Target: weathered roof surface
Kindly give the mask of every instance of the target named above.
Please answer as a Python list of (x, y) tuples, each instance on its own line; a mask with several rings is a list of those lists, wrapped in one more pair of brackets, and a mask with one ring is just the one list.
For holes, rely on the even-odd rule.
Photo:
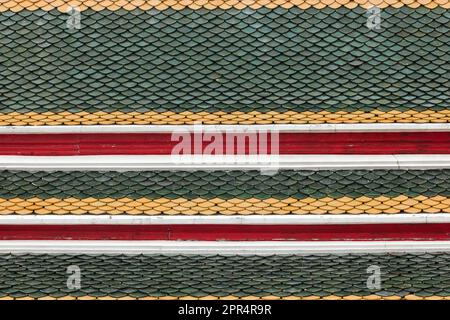
[[(370, 0), (260, 0), (254, 1), (178, 0), (105, 0), (5, 0), (0, 6), (0, 126), (17, 125), (193, 124), (200, 121), (206, 124), (272, 124), (398, 122), (450, 122), (449, 51), (449, 0), (380, 0), (375, 4), (381, 9), (381, 30), (368, 30)], [(255, 255), (201, 255), (196, 250), (194, 255), (162, 255), (0, 254), (0, 299), (236, 299), (240, 298), (269, 299), (450, 299), (450, 255), (446, 253), (399, 254), (281, 255), (259, 256)], [(0, 214), (22, 219), (20, 215), (94, 215), (186, 215), (190, 215), (381, 214), (450, 212), (449, 170), (340, 170), (304, 171), (282, 170), (271, 176), (254, 171), (63, 172), (17, 171), (1, 170), (0, 175)], [(44, 216), (39, 226), (8, 224), (2, 229), (5, 236), (10, 232), (19, 239), (49, 235), (57, 242), (93, 230), (101, 240), (109, 230), (129, 230), (126, 225), (112, 226), (101, 234), (95, 224), (77, 228), (65, 224), (68, 234), (58, 225), (47, 226), (49, 216)], [(78, 267), (81, 273), (81, 289), (67, 288), (68, 267)], [(381, 268), (381, 288), (368, 288), (367, 281), (376, 267)], [(79, 8), (80, 28), (76, 27), (77, 12), (66, 13), (70, 5)], [(407, 239), (420, 234), (417, 223)], [(32, 241), (27, 244), (42, 248), (45, 244)], [(1, 242), (11, 253), (12, 243)], [(75, 245), (69, 239), (65, 251)], [(426, 241), (429, 250), (436, 242)], [(115, 232), (107, 239), (119, 239)], [(434, 225), (421, 230), (439, 229)]]
[[(162, 255), (40, 255), (33, 254), (21, 255), (0, 255), (0, 298), (43, 298), (47, 297), (62, 298), (147, 298), (170, 299), (189, 298), (193, 299), (204, 298), (208, 299), (245, 297), (264, 298), (284, 298), (288, 299), (305, 298), (354, 299), (360, 297), (364, 299), (387, 298), (393, 299), (438, 298), (450, 296), (450, 255), (446, 253), (435, 253), (431, 254), (367, 254), (321, 255), (228, 256), (218, 255), (209, 256), (193, 255), (166, 256)], [(66, 285), (68, 276), (67, 269), (70, 265), (80, 267), (81, 277), (81, 289), (68, 289)], [(368, 273), (367, 269), (372, 266), (381, 267), (381, 289), (367, 289), (367, 279), (374, 271)]]
[(0, 125), (77, 124), (179, 124), (200, 121), (208, 123), (422, 122), (448, 122), (450, 113), (448, 47), (450, 18), (448, 10), (431, 1), (429, 5), (412, 8), (407, 6), (382, 8), (382, 30), (372, 31), (366, 27), (367, 10), (358, 6), (352, 9), (343, 6), (302, 9), (296, 6), (288, 9), (276, 5), (272, 8), (186, 9), (147, 10), (133, 9), (125, 1), (112, 10), (88, 9), (81, 12), (81, 29), (69, 30), (66, 25), (68, 15), (57, 10), (43, 11), (39, 3), (30, 7), (28, 3), (0, 14), (0, 32), (4, 35), (0, 41), (1, 106)]
[(118, 214), (123, 213), (138, 214), (277, 214), (366, 213), (428, 213), (447, 212), (450, 208), (450, 170), (337, 170), (305, 171), (281, 170), (273, 175), (264, 175), (257, 171), (144, 171), (114, 172), (76, 171), (70, 172), (58, 171), (52, 172), (0, 171), (0, 214), (70, 214)]

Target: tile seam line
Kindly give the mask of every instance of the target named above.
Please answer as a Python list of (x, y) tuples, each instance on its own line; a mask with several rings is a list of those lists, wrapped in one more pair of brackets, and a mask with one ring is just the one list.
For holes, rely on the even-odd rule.
[(27, 253), (50, 254), (114, 254), (137, 255), (142, 254), (187, 255), (258, 255), (262, 256), (273, 255), (288, 255), (295, 254), (299, 255), (322, 254), (378, 253), (432, 253), (436, 252), (445, 253), (450, 252), (450, 241), (324, 241), (196, 241), (142, 240), (116, 241), (104, 240), (1, 240), (0, 245), (0, 253), (12, 254)]
[[(353, 1), (343, 4), (341, 4), (336, 1), (331, 4), (325, 4), (324, 1), (320, 1), (316, 4), (309, 4), (305, 1), (301, 4), (297, 4), (287, 1), (283, 4), (278, 4), (274, 1), (267, 4), (261, 4), (257, 3), (252, 5), (244, 4), (242, 0), (235, 4), (229, 4), (225, 1), (219, 5), (213, 5), (209, 2), (202, 4), (198, 4), (192, 3), (179, 6), (170, 4), (169, 1), (163, 1), (156, 5), (149, 5), (145, 3), (142, 5), (131, 5), (132, 1), (127, 2), (128, 8), (114, 4), (98, 6), (86, 5), (87, 1), (81, 1), (78, 7), (81, 12), (88, 10), (92, 10), (97, 12), (102, 11), (110, 11), (112, 12), (120, 10), (132, 11), (137, 9), (146, 10), (155, 9), (161, 12), (171, 9), (178, 11), (187, 9), (194, 10), (200, 10), (202, 9), (213, 10), (217, 9), (222, 10), (228, 10), (232, 9), (239, 10), (249, 9), (257, 10), (263, 8), (271, 9), (282, 8), (287, 10), (293, 8), (298, 8), (304, 10), (313, 9), (322, 10), (326, 8), (331, 8), (335, 10), (340, 8), (344, 8), (352, 10), (358, 7), (363, 9), (367, 9), (371, 7), (376, 6), (382, 9), (390, 8), (397, 9), (404, 7), (415, 9), (422, 7), (430, 10), (437, 8), (449, 8), (448, 4), (435, 1), (431, 1), (426, 4), (422, 4), (418, 1), (414, 1), (410, 3), (406, 3), (406, 1), (398, 1), (394, 4), (391, 4), (386, 1), (376, 4), (370, 4), (370, 0), (364, 3), (360, 3)], [(0, 12), (14, 12), (29, 11), (31, 12), (39, 10), (47, 11), (56, 10), (61, 13), (67, 13), (67, 9), (70, 4), (68, 0), (61, 5), (52, 4), (53, 1), (46, 2), (44, 6), (35, 4), (26, 6), (21, 6), (27, 1), (5, 1), (0, 6)], [(14, 7), (10, 3), (16, 4)]]
[(241, 155), (235, 156), (227, 155), (221, 156), (193, 155), (138, 155), (64, 156), (0, 156), (0, 170), (59, 171), (78, 171), (82, 170), (107, 171), (115, 171), (119, 172), (128, 171), (161, 170), (187, 171), (210, 170), (259, 170), (265, 174), (271, 174), (281, 169), (304, 170), (329, 170), (333, 169), (340, 170), (377, 169), (443, 169), (450, 168), (450, 154), (398, 154), (376, 155), (337, 155), (333, 154), (321, 155)]
[[(401, 117), (387, 112), (378, 115), (372, 112), (368, 112), (361, 114), (357, 112), (353, 112), (342, 114), (338, 112), (323, 114), (319, 112), (315, 113), (303, 112), (291, 113), (287, 112), (276, 112), (273, 114), (270, 112), (254, 114), (250, 113), (243, 113), (236, 115), (231, 112), (221, 114), (209, 113), (213, 118), (211, 119), (207, 116), (199, 112), (186, 115), (182, 113), (174, 113), (169, 115), (162, 113), (156, 113), (152, 115), (128, 113), (118, 112), (121, 114), (109, 113), (102, 113), (102, 115), (74, 113), (63, 114), (63, 112), (52, 114), (58, 118), (52, 120), (51, 115), (41, 114), (33, 114), (31, 115), (15, 113), (7, 114), (0, 114), (0, 124), (3, 126), (18, 126), (22, 127), (47, 126), (54, 126), (59, 125), (68, 126), (76, 126), (81, 124), (85, 126), (90, 126), (99, 125), (104, 126), (117, 124), (118, 125), (127, 125), (131, 124), (138, 125), (152, 124), (157, 125), (180, 125), (197, 123), (199, 119), (203, 122), (210, 124), (269, 124), (273, 123), (280, 124), (309, 124), (324, 123), (328, 124), (385, 123), (449, 123), (449, 109), (444, 112), (423, 112), (418, 116), (412, 116), (407, 112), (400, 112)], [(76, 117), (67, 119), (68, 114)], [(127, 119), (123, 119), (120, 115), (124, 115)], [(94, 115), (94, 118), (88, 115)]]
[(398, 223), (419, 224), (450, 223), (450, 213), (429, 214), (427, 213), (419, 213), (417, 214), (384, 214), (374, 215), (370, 214), (352, 215), (341, 214), (337, 215), (320, 215), (308, 216), (304, 215), (290, 216), (245, 215), (227, 216), (165, 216), (161, 215), (151, 216), (141, 216), (119, 215), (90, 216), (68, 215), (63, 216), (47, 215), (0, 215), (0, 225), (70, 225), (74, 224), (79, 225), (93, 225), (97, 224), (110, 225), (164, 225), (169, 224), (173, 225), (186, 224), (192, 225), (211, 224), (219, 225), (224, 224), (249, 225), (255, 224), (260, 225), (306, 225), (313, 224), (317, 225), (338, 224), (383, 224)]
[(450, 123), (378, 123), (332, 124), (322, 123), (324, 124), (272, 124), (262, 125), (260, 124), (250, 125), (239, 124), (233, 125), (160, 125), (77, 125), (69, 126), (65, 125), (51, 126), (0, 126), (0, 134), (50, 134), (73, 133), (162, 133), (185, 132), (194, 132), (194, 130), (201, 130), (204, 132), (237, 132), (270, 131), (300, 133), (322, 133), (345, 132), (450, 132)]

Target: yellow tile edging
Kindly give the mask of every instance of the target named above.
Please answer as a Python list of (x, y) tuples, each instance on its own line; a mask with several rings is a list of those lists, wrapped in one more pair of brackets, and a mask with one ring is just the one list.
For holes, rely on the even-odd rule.
[(60, 125), (123, 125), (170, 124), (174, 125), (202, 123), (207, 124), (302, 124), (325, 123), (443, 123), (450, 122), (450, 109), (436, 111), (432, 110), (418, 111), (411, 110), (405, 111), (392, 110), (388, 111), (373, 110), (369, 112), (358, 111), (350, 112), (345, 111), (331, 112), (326, 111), (316, 112), (307, 111), (303, 112), (290, 111), (286, 112), (278, 112), (274, 111), (263, 113), (257, 111), (247, 112), (200, 112), (196, 113), (188, 111), (179, 113), (171, 112), (148, 112), (144, 113), (134, 112), (96, 112), (92, 113), (86, 112), (64, 112), (56, 113), (50, 112), (38, 113), (34, 112), (24, 113), (13, 112), (9, 113), (0, 113), (0, 126), (38, 126), (47, 125), (51, 126)]
[(442, 196), (427, 197), (423, 196), (409, 197), (402, 195), (394, 197), (381, 196), (373, 198), (362, 196), (357, 198), (343, 197), (334, 199), (329, 197), (317, 199), (313, 198), (295, 199), (296, 198), (277, 199), (271, 198), (262, 200), (254, 198), (246, 199), (235, 198), (226, 200), (220, 198), (206, 199), (200, 198), (190, 199), (180, 198), (172, 199), (164, 198), (152, 199), (142, 198), (138, 199), (122, 198), (118, 199), (108, 198), (86, 198), (82, 199), (72, 198), (59, 199), (55, 198), (44, 199), (38, 198), (23, 199), (19, 198), (6, 199), (0, 198), (0, 215), (15, 214), (23, 215), (32, 214), (53, 214), (57, 215), (72, 214), (78, 215), (89, 214), (106, 214), (115, 215), (119, 214), (142, 215), (247, 215), (257, 214), (262, 215), (276, 215), (293, 214), (297, 215), (314, 214), (382, 214), (413, 213), (431, 213), (450, 212), (450, 198)]

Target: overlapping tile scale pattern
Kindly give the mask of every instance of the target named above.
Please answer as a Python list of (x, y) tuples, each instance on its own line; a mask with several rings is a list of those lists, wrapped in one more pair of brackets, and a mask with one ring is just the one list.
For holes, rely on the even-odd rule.
[[(189, 256), (183, 255), (170, 256), (160, 255), (23, 255), (0, 255), (0, 299), (7, 299), (236, 299), (240, 298), (255, 299), (445, 299), (450, 295), (450, 255), (445, 253), (432, 254), (366, 254), (320, 255), (227, 256), (219, 255), (206, 256), (198, 255)], [(383, 289), (368, 289), (366, 284), (367, 278), (367, 268), (372, 265), (378, 265), (381, 269), (383, 280)], [(67, 288), (67, 268), (76, 264), (83, 272), (83, 284), (79, 290)]]
[(186, 124), (200, 121), (210, 124), (384, 122), (448, 122), (450, 118), (448, 74), (449, 12), (435, 1), (432, 7), (424, 5), (410, 7), (411, 1), (405, 1), (402, 7), (389, 6), (383, 9), (382, 30), (367, 29), (367, 11), (362, 7), (348, 8), (344, 6), (303, 9), (297, 6), (268, 8), (192, 9), (127, 9), (127, 2), (109, 1), (118, 9), (96, 11), (88, 8), (80, 13), (81, 28), (72, 30), (67, 26), (68, 14), (56, 10), (44, 11), (35, 6), (35, 10), (5, 11), (0, 14), (0, 32), (5, 35), (0, 40), (1, 107), (0, 125), (153, 124)]
[[(209, 124), (400, 123), (450, 123), (449, 87), (450, 0), (41, 0), (3, 0), (0, 7), (0, 126), (74, 125)], [(0, 254), (0, 299), (203, 299), (207, 300), (224, 299), (374, 299), (450, 299), (450, 255), (446, 253), (398, 254), (347, 254), (338, 255), (212, 255)], [(134, 172), (92, 171), (0, 171), (0, 215), (137, 215), (258, 215), (450, 213), (450, 170), (338, 170), (304, 171), (282, 170), (270, 176), (256, 171), (139, 171)], [(375, 265), (382, 269), (382, 289), (368, 289), (367, 268)], [(78, 266), (82, 271), (82, 288), (73, 290), (67, 287), (68, 266)], [(382, 9), (380, 30), (369, 30), (367, 9), (373, 6)], [(80, 27), (73, 23), (79, 17)]]
[(92, 172), (46, 172), (2, 171), (0, 177), (0, 214), (100, 214), (193, 215), (200, 214), (207, 215), (222, 214), (226, 215), (245, 214), (348, 214), (369, 213), (373, 214), (390, 213), (429, 213), (450, 212), (450, 170), (347, 170), (301, 171), (283, 170), (271, 176), (262, 174), (257, 171), (208, 171)]
[(43, 9), (48, 11), (56, 8), (62, 12), (66, 12), (71, 7), (77, 7), (81, 10), (92, 9), (96, 11), (105, 10), (117, 10), (122, 8), (128, 10), (138, 9), (147, 10), (154, 8), (160, 10), (164, 10), (170, 8), (177, 10), (188, 8), (193, 9), (198, 9), (202, 8), (209, 9), (227, 9), (234, 8), (239, 9), (250, 8), (257, 9), (262, 7), (273, 8), (280, 7), (285, 8), (298, 7), (302, 9), (307, 9), (312, 7), (322, 9), (326, 7), (337, 8), (342, 7), (353, 8), (357, 6), (368, 8), (375, 6), (382, 8), (390, 6), (397, 8), (405, 6), (416, 8), (420, 6), (424, 6), (428, 8), (433, 8), (440, 6), (446, 8), (450, 8), (448, 1), (444, 0), (336, 0), (256, 0), (252, 1), (240, 0), (132, 0), (122, 0), (118, 1), (104, 0), (4, 0), (0, 5), (0, 11), (5, 11), (10, 10), (14, 12), (22, 10), (30, 10)]

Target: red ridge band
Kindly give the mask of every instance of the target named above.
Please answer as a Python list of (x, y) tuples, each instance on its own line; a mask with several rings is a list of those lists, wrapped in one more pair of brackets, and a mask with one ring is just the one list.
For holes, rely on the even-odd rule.
[[(8, 134), (0, 135), (0, 155), (37, 155), (42, 156), (67, 155), (170, 155), (179, 141), (171, 141), (171, 133), (97, 133), (95, 134)], [(279, 133), (279, 154), (450, 154), (450, 132), (381, 132), (377, 133)], [(227, 141), (223, 138), (223, 154), (247, 154), (270, 153), (270, 136), (264, 144), (268, 146), (268, 152), (258, 151), (258, 143), (240, 143), (244, 149), (238, 151), (236, 137), (227, 151)], [(200, 153), (199, 149), (194, 151), (193, 142), (191, 138), (191, 150), (185, 150), (186, 153)], [(212, 142), (203, 141), (203, 149)], [(238, 134), (242, 139), (244, 134)]]
[(324, 241), (343, 240), (450, 240), (450, 224), (404, 224), (320, 225), (0, 225), (0, 240), (195, 240), (212, 241), (223, 240), (246, 241), (263, 241), (290, 240), (305, 241), (320, 240)]

